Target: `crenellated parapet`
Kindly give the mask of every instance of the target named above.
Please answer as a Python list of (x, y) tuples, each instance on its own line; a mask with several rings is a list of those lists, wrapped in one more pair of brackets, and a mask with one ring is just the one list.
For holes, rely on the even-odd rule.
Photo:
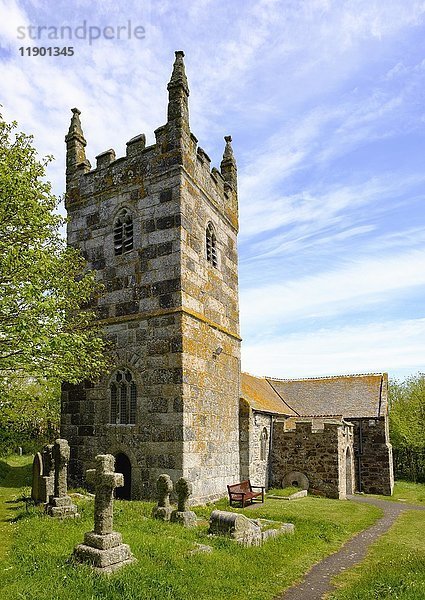
[[(70, 129), (67, 138), (67, 181), (66, 196), (68, 244), (80, 250), (103, 287), (103, 293), (91, 302), (112, 350), (113, 372), (105, 374), (92, 388), (63, 387), (61, 431), (71, 442), (71, 474), (74, 483), (80, 484), (85, 469), (91, 468), (95, 456), (113, 451), (128, 458), (121, 464), (131, 473), (124, 497), (147, 497), (153, 492), (158, 476), (165, 473), (175, 480), (183, 478), (193, 485), (193, 497), (202, 501), (215, 499), (225, 493), (227, 482), (239, 479), (238, 415), (240, 364), (238, 289), (236, 163), (227, 137), (221, 169), (215, 167), (189, 127), (188, 86), (182, 51), (177, 51), (168, 88), (167, 122), (154, 131), (154, 144), (146, 146), (146, 135), (140, 133), (126, 142), (126, 154), (122, 157), (112, 149), (100, 149), (92, 170), (86, 158), (86, 143), (78, 109), (73, 109)], [(125, 385), (125, 396), (117, 400), (117, 385)]]
[(85, 152), (87, 142), (84, 136), (80, 118), (81, 112), (78, 108), (72, 109), (72, 119), (66, 139), (67, 149), (67, 170), (66, 209), (72, 211), (73, 207), (90, 199), (95, 195), (107, 198), (109, 193), (115, 193), (117, 186), (127, 186), (133, 195), (137, 192), (141, 198), (151, 193), (150, 184), (169, 174), (182, 171), (186, 174), (188, 181), (193, 181), (205, 197), (228, 221), (237, 232), (238, 226), (237, 174), (236, 163), (231, 144), (231, 136), (225, 136), (225, 146), (220, 169), (211, 166), (211, 160), (205, 150), (198, 145), (198, 141), (194, 134), (190, 132), (188, 103), (189, 91), (183, 58), (185, 53), (177, 51), (171, 77), (168, 86), (168, 99), (167, 122), (155, 130), (155, 144), (146, 147), (146, 134), (139, 134), (126, 143), (126, 156), (117, 158), (113, 148), (96, 155), (96, 167), (92, 169)]
[(272, 465), (273, 481), (278, 487), (288, 480), (288, 475), (292, 473), (301, 473), (307, 478), (311, 490), (330, 497), (343, 498), (348, 494), (353, 493), (355, 488), (353, 434), (353, 425), (341, 418), (335, 419), (329, 418), (307, 419), (291, 418), (285, 422), (275, 423), (273, 438)]

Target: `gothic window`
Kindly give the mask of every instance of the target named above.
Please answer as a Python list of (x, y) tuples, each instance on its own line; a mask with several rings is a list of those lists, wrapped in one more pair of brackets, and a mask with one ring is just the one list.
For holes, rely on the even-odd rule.
[(133, 221), (131, 213), (126, 209), (122, 209), (115, 220), (114, 227), (114, 245), (115, 255), (121, 255), (133, 249)]
[(266, 428), (264, 427), (261, 433), (260, 440), (260, 460), (266, 460), (267, 454), (267, 449), (268, 433)]
[(215, 232), (212, 224), (209, 223), (206, 230), (206, 254), (207, 260), (213, 267), (217, 268), (218, 264), (217, 257), (217, 244)]
[(112, 379), (110, 385), (110, 396), (111, 400), (110, 409), (110, 422), (113, 424), (135, 424), (136, 420), (137, 396), (137, 388), (132, 375), (128, 369), (117, 370)]

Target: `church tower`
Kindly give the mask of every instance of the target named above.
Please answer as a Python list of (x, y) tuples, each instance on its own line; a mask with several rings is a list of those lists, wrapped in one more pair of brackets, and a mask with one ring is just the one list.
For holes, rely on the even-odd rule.
[(128, 141), (126, 156), (117, 159), (112, 149), (96, 156), (96, 166), (92, 170), (85, 154), (86, 145), (78, 109), (74, 108), (66, 143), (66, 207), (68, 214), (68, 244), (80, 249), (104, 286), (104, 294), (97, 300), (96, 309), (111, 351), (113, 365), (99, 382), (63, 386), (61, 436), (68, 439), (71, 447), (70, 476), (75, 483), (81, 483), (86, 469), (93, 466), (96, 453), (113, 453), (116, 458), (116, 470), (124, 473), (125, 485), (119, 493), (128, 499), (152, 496), (157, 476), (167, 472), (175, 482), (181, 475), (193, 483), (193, 500), (206, 501), (226, 494), (226, 484), (239, 481), (238, 410), (240, 391), (240, 353), (237, 254), (238, 211), (237, 194), (237, 170), (230, 136), (226, 136), (221, 169), (211, 168), (210, 159), (190, 130), (188, 102), (189, 91), (182, 51), (175, 52), (175, 60), (169, 84), (167, 122), (155, 131), (156, 143), (147, 147), (143, 133)]

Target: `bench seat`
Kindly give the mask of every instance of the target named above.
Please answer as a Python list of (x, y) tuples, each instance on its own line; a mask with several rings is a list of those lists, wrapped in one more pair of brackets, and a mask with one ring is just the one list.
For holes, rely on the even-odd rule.
[(257, 499), (264, 503), (264, 486), (252, 486), (250, 480), (246, 480), (239, 483), (231, 485), (227, 485), (228, 492), (229, 496), (229, 502), (231, 506), (234, 506), (234, 503), (241, 503), (243, 509), (247, 504), (251, 504)]

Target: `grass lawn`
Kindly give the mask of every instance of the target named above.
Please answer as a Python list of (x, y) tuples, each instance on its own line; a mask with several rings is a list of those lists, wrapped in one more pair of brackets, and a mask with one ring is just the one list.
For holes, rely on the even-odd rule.
[(6, 459), (0, 459), (0, 561), (4, 561), (7, 559), (9, 550), (16, 530), (16, 525), (13, 521), (18, 511), (22, 510), (24, 504), (16, 500), (22, 495), (22, 486), (29, 486), (31, 482), (31, 466), (32, 460), (28, 457), (13, 456)]
[(395, 482), (393, 496), (372, 496), (370, 497), (378, 498), (390, 501), (401, 502), (405, 502), (410, 504), (425, 505), (425, 484), (415, 483), (400, 480)]
[(267, 496), (274, 496), (287, 497), (300, 491), (300, 488), (291, 486), (288, 487), (279, 489), (274, 488), (267, 491)]
[(399, 518), (393, 527), (371, 547), (366, 558), (362, 563), (338, 576), (333, 581), (341, 588), (328, 597), (333, 600), (424, 600), (425, 593), (425, 511), (406, 511)]
[[(57, 521), (45, 516), (39, 508), (30, 507), (26, 512), (24, 505), (9, 504), (6, 513), (15, 515), (15, 524), (8, 526), (13, 535), (13, 546), (0, 564), (0, 588), (8, 600), (67, 600), (72, 597), (81, 600), (141, 600), (148, 599), (199, 600), (240, 599), (242, 590), (249, 590), (249, 597), (253, 600), (271, 599), (302, 576), (310, 566), (337, 549), (356, 532), (372, 524), (381, 513), (378, 508), (350, 502), (310, 497), (290, 503), (268, 499), (264, 505), (242, 511), (250, 517), (260, 517), (295, 523), (296, 530), (295, 536), (283, 536), (269, 541), (261, 548), (244, 548), (227, 539), (207, 537), (207, 521), (212, 508), (228, 509), (228, 500), (222, 500), (213, 506), (196, 508), (196, 513), (205, 519), (204, 524), (194, 530), (185, 529), (177, 525), (156, 521), (150, 518), (153, 503), (115, 501), (115, 529), (123, 534), (124, 542), (128, 543), (137, 559), (136, 563), (109, 577), (97, 575), (88, 567), (73, 565), (70, 557), (75, 546), (83, 540), (83, 533), (93, 528), (93, 503), (91, 499), (77, 499), (81, 519)], [(19, 495), (19, 483), (24, 483), (23, 459), (8, 460), (11, 468), (2, 484), (7, 491), (1, 500)], [(192, 553), (196, 543), (208, 544), (214, 548), (213, 553)], [(19, 510), (8, 511), (18, 506)]]

